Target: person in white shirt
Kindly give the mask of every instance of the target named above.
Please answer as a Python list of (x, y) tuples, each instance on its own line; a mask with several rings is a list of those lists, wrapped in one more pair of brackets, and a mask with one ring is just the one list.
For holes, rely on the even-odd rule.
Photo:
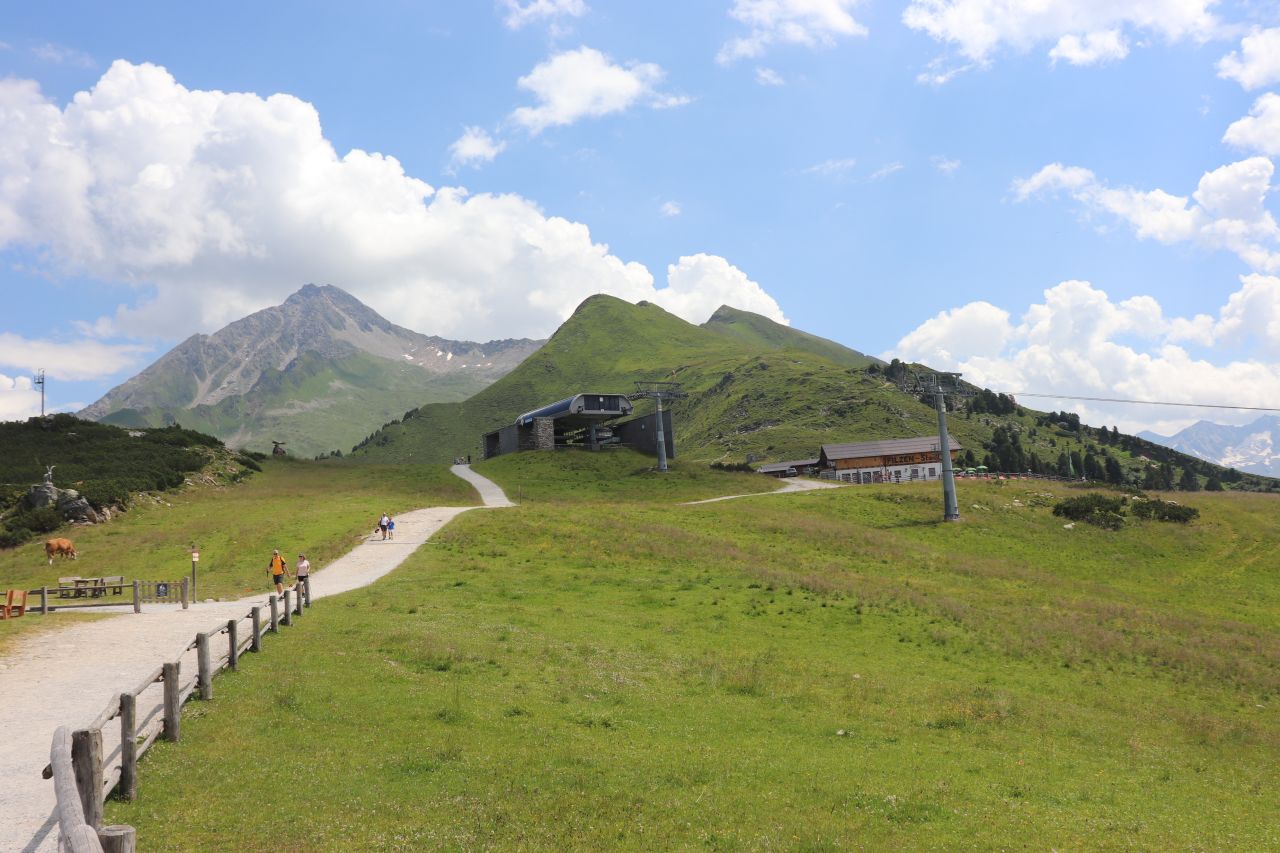
[(295, 573), (296, 580), (295, 585), (295, 589), (299, 589), (304, 586), (309, 582), (309, 576), (310, 564), (304, 554), (299, 554)]

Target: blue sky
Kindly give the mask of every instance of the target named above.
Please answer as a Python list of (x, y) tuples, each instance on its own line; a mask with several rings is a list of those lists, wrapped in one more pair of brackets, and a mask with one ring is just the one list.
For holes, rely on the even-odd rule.
[[(984, 3), (977, 0), (720, 0), (695, 3), (507, 0), (498, 3), (226, 4), (200, 11), (178, 5), (6, 4), (0, 32), (0, 417), (25, 417), (37, 403), (23, 376), (45, 366), (54, 407), (85, 405), (187, 336), (280, 301), (307, 281), (340, 285), (394, 321), (423, 332), (472, 339), (546, 335), (589, 292), (651, 299), (697, 323), (726, 301), (875, 354), (924, 360), (1002, 390), (1267, 406), (1280, 398), (1280, 244), (1272, 163), (1280, 144), (1280, 12), (1271, 4), (1170, 0)], [(1170, 430), (1212, 412), (1048, 401), (1094, 421)]]

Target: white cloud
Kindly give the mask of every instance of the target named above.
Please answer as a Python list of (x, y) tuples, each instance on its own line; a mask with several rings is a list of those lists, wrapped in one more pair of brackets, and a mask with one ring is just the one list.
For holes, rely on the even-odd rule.
[(570, 124), (584, 117), (597, 117), (625, 110), (637, 104), (643, 104), (656, 108), (667, 108), (687, 104), (690, 99), (684, 96), (661, 93), (656, 88), (665, 77), (664, 69), (653, 63), (632, 63), (626, 66), (615, 64), (601, 52), (586, 46), (576, 50), (563, 52), (538, 65), (527, 75), (519, 79), (518, 86), (534, 95), (538, 102), (537, 106), (517, 108), (511, 115), (512, 120), (535, 134), (549, 127)]
[(463, 133), (450, 147), (451, 164), (456, 165), (473, 166), (490, 162), (506, 148), (507, 142), (497, 141), (483, 128), (468, 125)]
[(1128, 42), (1120, 31), (1115, 29), (1099, 32), (1087, 33), (1083, 37), (1075, 34), (1063, 35), (1049, 53), (1052, 63), (1062, 59), (1073, 65), (1082, 66), (1117, 60), (1125, 58), (1129, 52)]
[(71, 381), (103, 378), (140, 364), (149, 348), (131, 344), (110, 344), (92, 340), (64, 342), (26, 338), (12, 333), (0, 332), (0, 366), (33, 372), (43, 367), (49, 377)]
[(870, 175), (869, 180), (874, 181), (881, 180), (905, 168), (904, 164), (897, 161), (885, 164)]
[(824, 176), (843, 176), (857, 166), (857, 160), (850, 158), (829, 159), (813, 165), (802, 170), (804, 174), (812, 174)]
[(661, 205), (660, 212), (664, 217), (674, 217), (679, 216), (682, 212), (682, 208), (681, 204), (673, 200), (669, 200)]
[(1255, 29), (1242, 39), (1240, 51), (1228, 54), (1218, 62), (1219, 77), (1236, 80), (1246, 89), (1250, 90), (1280, 82), (1280, 27), (1266, 29)]
[(785, 80), (777, 72), (770, 68), (766, 67), (756, 67), (756, 80), (760, 85), (776, 87), (785, 85)]
[(936, 155), (931, 158), (931, 163), (936, 170), (946, 175), (950, 175), (957, 171), (962, 165), (960, 161), (956, 159), (950, 159), (940, 155)]
[[(933, 317), (903, 337), (893, 350), (883, 355), (965, 373), (965, 380), (1000, 391), (1112, 397), (1137, 400), (1270, 406), (1280, 393), (1280, 363), (1273, 361), (1193, 358), (1179, 343), (1191, 339), (1206, 345), (1253, 338), (1263, 343), (1272, 358), (1280, 356), (1280, 277), (1244, 276), (1241, 289), (1221, 308), (1217, 317), (1165, 318), (1158, 300), (1146, 295), (1116, 302), (1086, 281), (1066, 281), (1044, 291), (1044, 301), (1028, 306), (1015, 326), (1006, 311), (983, 301), (971, 303)], [(1210, 413), (1203, 411), (1117, 404), (1085, 403), (1060, 398), (1024, 400), (1039, 409), (1064, 408), (1080, 412), (1085, 421), (1096, 425), (1117, 423), (1128, 431), (1150, 429), (1169, 434)], [(1232, 417), (1225, 413), (1213, 412), (1215, 421)], [(1255, 415), (1239, 415), (1240, 420), (1251, 420)]]
[(1219, 33), (1221, 26), (1209, 10), (1216, 0), (1064, 0), (911, 0), (903, 14), (903, 23), (957, 49), (967, 60), (985, 66), (1001, 48), (1024, 52), (1042, 44), (1052, 44), (1050, 56), (1079, 64), (1121, 58), (1127, 50), (1126, 32), (1136, 35), (1156, 34), (1172, 42), (1183, 39), (1205, 40)]
[(581, 17), (588, 12), (589, 8), (583, 0), (530, 0), (522, 4), (519, 0), (501, 0), (501, 6), (507, 10), (503, 23), (510, 29), (519, 29), (528, 24), (543, 20), (554, 20), (563, 17)]
[(31, 380), (27, 377), (10, 377), (0, 373), (0, 421), (24, 420), (40, 414), (40, 392), (33, 388)]
[(720, 306), (726, 304), (736, 308), (757, 313), (783, 324), (790, 325), (777, 302), (743, 272), (719, 256), (700, 254), (681, 257), (677, 264), (667, 266), (668, 286), (658, 291), (651, 300), (671, 312), (687, 319), (700, 318), (697, 322), (703, 321)]
[(1107, 212), (1131, 224), (1138, 236), (1168, 244), (1190, 240), (1206, 248), (1231, 250), (1254, 269), (1269, 272), (1280, 270), (1280, 227), (1266, 205), (1275, 166), (1266, 157), (1253, 157), (1204, 173), (1192, 197), (1174, 195), (1159, 189), (1144, 191), (1128, 187), (1110, 188), (1087, 169), (1049, 164), (1030, 177), (1013, 182), (1014, 197), (1021, 202), (1040, 194), (1065, 192), (1091, 212)]
[(32, 48), (32, 52), (37, 58), (50, 63), (72, 65), (85, 68), (93, 68), (95, 63), (91, 56), (81, 51), (61, 45), (50, 43), (43, 43)]
[(747, 35), (735, 38), (724, 44), (716, 56), (720, 64), (729, 64), (739, 59), (759, 57), (776, 44), (791, 44), (812, 48), (832, 46), (839, 37), (867, 36), (867, 29), (852, 17), (851, 11), (857, 4), (857, 0), (736, 0), (728, 15), (748, 27)]
[[(544, 213), (534, 202), (515, 194), (472, 194), (460, 187), (435, 188), (406, 174), (395, 157), (355, 149), (340, 156), (322, 134), (320, 118), (313, 106), (292, 96), (188, 90), (158, 66), (116, 61), (91, 91), (78, 93), (64, 109), (44, 98), (32, 81), (0, 79), (0, 249), (27, 248), (44, 260), (45, 272), (129, 283), (139, 295), (94, 332), (173, 339), (196, 330), (211, 331), (254, 310), (278, 303), (307, 281), (341, 286), (395, 322), (427, 332), (467, 339), (546, 335), (586, 297), (602, 291), (630, 300), (659, 300), (652, 273), (642, 264), (624, 261), (594, 239), (586, 225)], [(722, 300), (745, 306), (760, 299), (758, 284), (728, 276), (741, 291)]]
[(1223, 141), (1237, 147), (1256, 151), (1273, 156), (1280, 155), (1280, 94), (1270, 92), (1262, 95), (1256, 100), (1250, 111), (1250, 115), (1233, 122), (1224, 134)]

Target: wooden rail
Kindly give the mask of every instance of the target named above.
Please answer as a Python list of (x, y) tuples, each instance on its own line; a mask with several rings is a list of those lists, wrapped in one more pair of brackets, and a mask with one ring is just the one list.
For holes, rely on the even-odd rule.
[[(177, 659), (162, 664), (131, 692), (115, 694), (98, 717), (82, 729), (57, 728), (51, 745), (50, 762), (43, 775), (54, 780), (62, 848), (73, 853), (135, 853), (137, 832), (130, 826), (103, 826), (103, 805), (113, 791), (120, 800), (131, 801), (137, 796), (137, 763), (158, 738), (176, 742), (180, 737), (180, 709), (196, 691), (205, 702), (213, 698), (213, 678), (224, 669), (235, 669), (243, 651), (260, 652), (264, 634), (278, 632), (278, 624), (292, 625), (290, 615), (301, 615), (310, 603), (309, 579), (300, 582), (296, 609), (287, 603), (283, 619), (278, 619), (279, 601), (273, 593), (268, 600), (273, 615), (269, 624), (263, 624), (259, 605), (251, 608), (244, 616), (221, 623), (209, 631), (199, 633), (179, 654)], [(120, 746), (103, 759), (102, 729), (118, 717), (120, 721)], [(164, 690), (158, 703), (138, 719), (138, 698), (159, 682)], [(185, 682), (181, 680), (181, 658), (194, 648), (197, 652), (197, 674)], [(221, 636), (226, 636), (225, 651), (212, 652), (215, 641), (221, 647)], [(241, 623), (248, 621), (247, 630), (241, 634)]]
[(29, 605), (28, 611), (45, 614), (59, 610), (77, 610), (88, 608), (132, 606), (135, 613), (141, 612), (141, 603), (166, 603), (181, 604), (183, 609), (188, 609), (191, 598), (189, 586), (190, 579), (185, 577), (180, 580), (171, 582), (134, 580), (128, 583), (100, 585), (80, 588), (90, 591), (120, 588), (131, 590), (131, 597), (123, 600), (96, 600), (73, 604), (54, 605), (49, 603), (50, 592), (58, 593), (59, 588), (46, 586), (28, 591), (28, 596), (39, 596), (39, 605)]

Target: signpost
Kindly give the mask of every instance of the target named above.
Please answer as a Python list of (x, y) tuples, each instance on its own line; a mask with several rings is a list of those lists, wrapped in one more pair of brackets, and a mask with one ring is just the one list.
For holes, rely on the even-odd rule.
[(196, 574), (197, 564), (200, 558), (200, 554), (195, 542), (190, 545), (191, 565), (191, 595), (193, 600), (196, 600), (196, 594), (197, 585)]

